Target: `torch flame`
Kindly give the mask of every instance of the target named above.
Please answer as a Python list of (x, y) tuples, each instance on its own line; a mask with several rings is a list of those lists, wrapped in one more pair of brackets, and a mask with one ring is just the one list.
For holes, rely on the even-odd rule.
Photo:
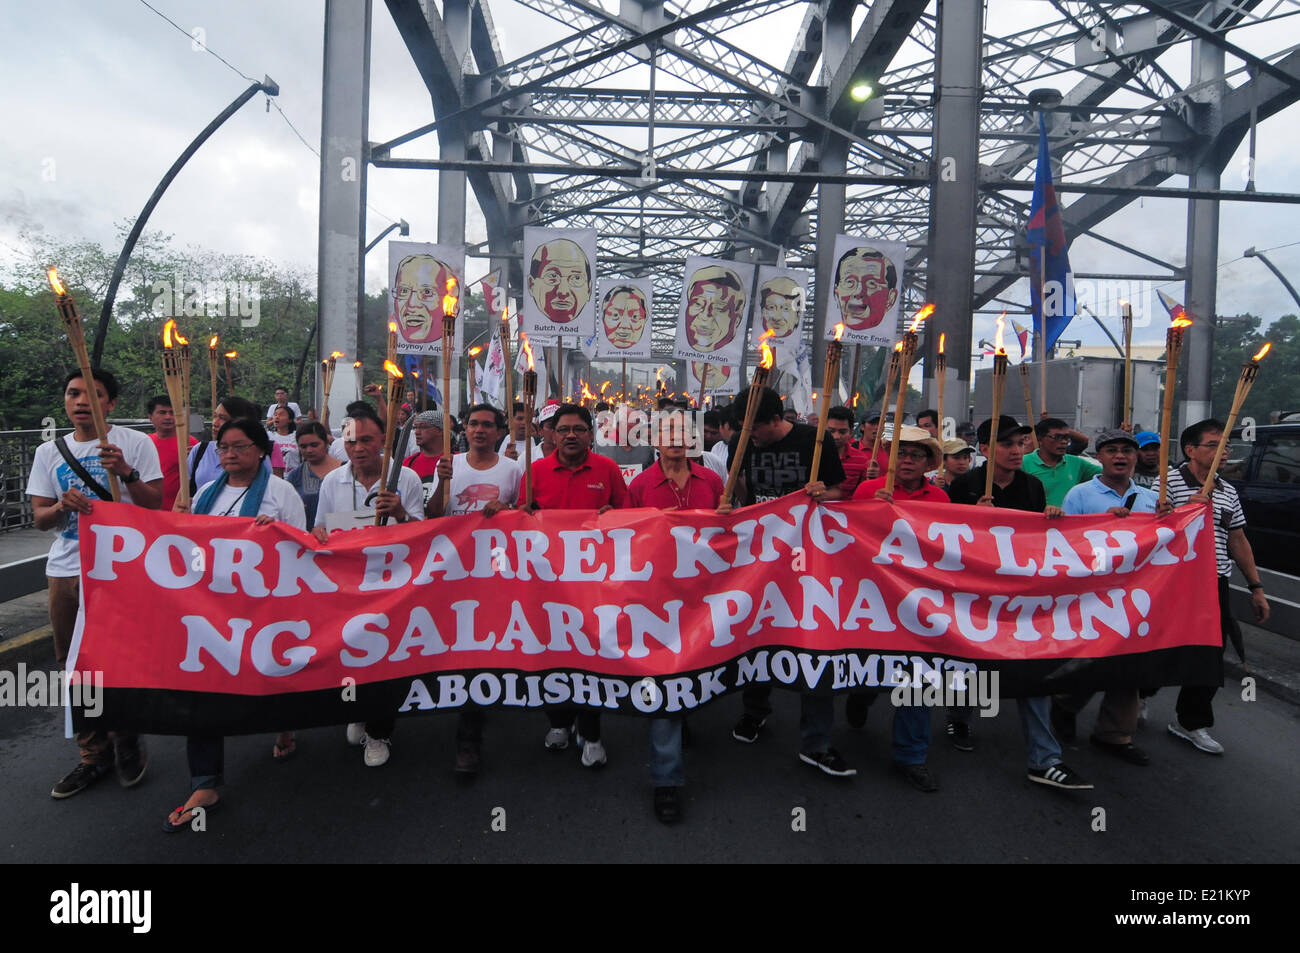
[(1192, 320), (1181, 314), (1177, 317), (1175, 317), (1171, 323), (1171, 327), (1181, 329), (1192, 325), (1193, 324)]
[(67, 293), (58, 276), (56, 267), (51, 266), (48, 270), (48, 279), (53, 291), (58, 295), (63, 297)]
[(420, 375), (418, 370), (412, 369), (411, 372), (412, 376), (418, 381)]
[(176, 324), (174, 319), (170, 319), (164, 324), (163, 335), (163, 343), (165, 348), (170, 349), (173, 347), (172, 335)]
[(845, 327), (842, 322), (838, 322), (834, 327), (834, 340), (837, 342), (841, 340)]
[(1006, 352), (1003, 343), (1003, 335), (1005, 328), (1005, 310), (997, 319), (996, 324), (995, 347), (996, 354), (1005, 356)]
[(218, 335), (215, 334), (210, 338), (209, 347), (212, 350), (216, 350), (218, 342)]
[(344, 352), (338, 351), (337, 350), (330, 353), (330, 360), (336, 361), (339, 357), (340, 358), (344, 357)]
[(383, 367), (385, 371), (391, 379), (396, 380), (400, 379), (404, 376), (397, 366), (397, 365), (390, 361), (385, 360)]
[(771, 369), (774, 365), (774, 359), (775, 355), (773, 350), (767, 343), (767, 339), (775, 336), (775, 332), (770, 328), (759, 338), (760, 350), (761, 354), (760, 367), (764, 369)]
[(1271, 342), (1266, 342), (1262, 348), (1253, 356), (1251, 360), (1257, 363), (1271, 350)]
[(921, 324), (935, 311), (935, 305), (932, 303), (928, 303), (920, 309), (907, 329), (909, 333), (914, 333), (919, 330)]
[(582, 381), (582, 396), (583, 400), (590, 399), (594, 401), (597, 399), (597, 395), (591, 391), (586, 381)]
[(482, 350), (482, 346), (475, 346), (469, 350), (469, 355), (472, 357), (476, 357)]
[(535, 367), (534, 359), (532, 349), (526, 333), (520, 333), (521, 345), (526, 357), (529, 371), (533, 371)]
[(358, 361), (354, 362), (353, 367), (359, 370), (362, 366), (362, 361), (358, 360)]
[(224, 354), (225, 358), (233, 360), (238, 357), (237, 351), (231, 351)]
[(458, 299), (455, 293), (457, 283), (455, 277), (449, 277), (446, 282), (446, 293), (442, 299), (443, 310), (444, 316), (455, 316), (457, 312)]
[(390, 333), (395, 334), (398, 330), (396, 322), (390, 321), (388, 327)]
[(894, 345), (894, 351), (901, 354), (903, 345), (901, 340)]
[(187, 339), (180, 334), (179, 329), (176, 332), (176, 340), (179, 345), (187, 347), (189, 343)]
[(938, 348), (938, 352), (940, 355), (944, 355), (944, 350), (946, 335), (946, 333), (941, 333)]

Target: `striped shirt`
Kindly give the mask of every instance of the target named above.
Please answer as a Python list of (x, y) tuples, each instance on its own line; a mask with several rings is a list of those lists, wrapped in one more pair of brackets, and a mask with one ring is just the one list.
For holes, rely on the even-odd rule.
[[(1246, 521), (1237, 492), (1232, 485), (1220, 477), (1216, 477), (1216, 483), (1212, 496), (1214, 515), (1215, 544), (1217, 571), (1219, 576), (1224, 577), (1231, 575), (1232, 563), (1228, 553), (1227, 543), (1229, 530), (1245, 528)], [(1170, 468), (1168, 498), (1175, 507), (1185, 504), (1193, 494), (1200, 492), (1201, 483), (1188, 487), (1179, 470)], [(1158, 492), (1158, 481), (1154, 489)]]

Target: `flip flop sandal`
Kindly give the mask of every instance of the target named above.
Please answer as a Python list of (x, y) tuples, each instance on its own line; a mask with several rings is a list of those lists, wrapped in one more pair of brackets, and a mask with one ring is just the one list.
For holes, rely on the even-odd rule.
[(290, 741), (287, 745), (282, 746), (278, 741), (273, 744), (273, 759), (277, 762), (284, 762), (291, 759), (296, 752), (296, 739)]
[[(164, 819), (163, 830), (167, 833), (176, 833), (190, 828), (193, 818), (193, 808), (187, 809), (183, 803), (170, 813), (183, 815), (190, 814), (189, 818), (175, 825), (170, 820), (170, 815)], [(198, 805), (194, 807), (204, 807), (205, 815), (211, 813), (221, 801), (217, 801), (209, 805)]]

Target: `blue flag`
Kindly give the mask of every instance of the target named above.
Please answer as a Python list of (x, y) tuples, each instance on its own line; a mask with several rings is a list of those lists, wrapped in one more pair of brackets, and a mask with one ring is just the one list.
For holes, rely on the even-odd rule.
[(1034, 190), (1027, 230), (1030, 253), (1031, 307), (1035, 333), (1043, 328), (1044, 303), (1046, 307), (1045, 349), (1050, 350), (1076, 314), (1073, 278), (1068, 260), (1066, 237), (1054, 188), (1044, 116), (1039, 114), (1040, 138)]

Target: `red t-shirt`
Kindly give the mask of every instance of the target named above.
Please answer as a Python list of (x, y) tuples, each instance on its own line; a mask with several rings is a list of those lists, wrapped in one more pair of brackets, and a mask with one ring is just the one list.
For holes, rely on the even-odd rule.
[[(937, 503), (951, 503), (950, 498), (943, 490), (924, 480), (917, 491), (908, 491), (896, 482), (892, 492), (895, 502), (908, 502), (913, 501)], [(885, 488), (886, 476), (882, 476), (860, 484), (853, 495), (852, 500), (873, 500), (877, 490)]]
[[(532, 477), (535, 501), (544, 509), (598, 509), (608, 504), (618, 509), (627, 505), (627, 488), (619, 466), (610, 458), (591, 452), (576, 468), (570, 469), (562, 465), (558, 452), (533, 462)], [(518, 496), (522, 502), (526, 498), (522, 479)]]
[(841, 458), (841, 463), (845, 473), (845, 480), (839, 485), (842, 490), (848, 492), (853, 492), (863, 479), (870, 461), (869, 453), (856, 449), (851, 444)]
[(664, 510), (687, 509), (716, 509), (724, 488), (721, 478), (713, 471), (700, 465), (688, 462), (690, 472), (685, 486), (679, 490), (662, 469), (657, 460), (652, 466), (634, 478), (628, 488), (628, 506), (633, 507), (649, 507)]
[(442, 454), (432, 457), (426, 456), (422, 451), (408, 457), (404, 460), (402, 465), (413, 470), (416, 474), (420, 476), (423, 482), (427, 482), (427, 478), (436, 480), (437, 465)]
[[(170, 438), (163, 438), (155, 433), (149, 435), (158, 452), (163, 476), (162, 510), (168, 512), (172, 509), (180, 488), (178, 454), (177, 442), (174, 436)], [(197, 439), (190, 435), (188, 445), (191, 449), (198, 443)]]

